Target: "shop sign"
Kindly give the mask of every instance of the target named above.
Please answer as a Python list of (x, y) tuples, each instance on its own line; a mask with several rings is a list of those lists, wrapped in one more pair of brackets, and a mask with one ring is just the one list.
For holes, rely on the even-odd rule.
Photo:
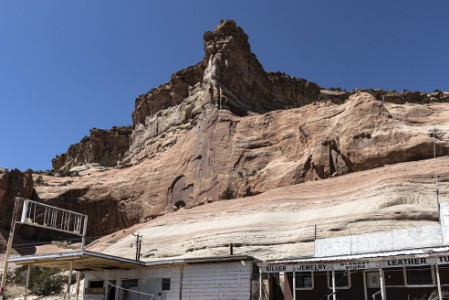
[(318, 272), (323, 271), (357, 270), (373, 269), (384, 268), (396, 268), (412, 266), (440, 265), (449, 264), (449, 256), (443, 256), (439, 257), (416, 257), (401, 259), (394, 259), (374, 261), (349, 261), (329, 263), (323, 263), (287, 264), (261, 265), (261, 273), (298, 272), (309, 272), (314, 271)]

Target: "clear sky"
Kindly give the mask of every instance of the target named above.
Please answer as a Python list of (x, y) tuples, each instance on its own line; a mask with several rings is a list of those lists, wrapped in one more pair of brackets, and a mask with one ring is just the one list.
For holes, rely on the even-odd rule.
[(249, 36), (253, 51), (267, 71), (280, 71), (315, 82), (324, 87), (402, 89), (432, 91), (436, 89), (449, 90), (449, 0), (378, 0), (372, 1), (354, 0), (272, 1), (224, 0), (165, 1), (137, 0), (128, 1), (108, 0), (39, 1), (1, 0), (0, 5), (0, 167), (41, 170), (51, 169), (51, 159), (58, 154), (65, 152), (70, 144), (76, 143), (94, 127), (104, 129), (131, 124), (131, 115), (136, 97), (169, 80), (171, 74), (182, 68), (195, 64), (203, 58), (203, 33), (214, 28), (221, 19), (235, 19)]

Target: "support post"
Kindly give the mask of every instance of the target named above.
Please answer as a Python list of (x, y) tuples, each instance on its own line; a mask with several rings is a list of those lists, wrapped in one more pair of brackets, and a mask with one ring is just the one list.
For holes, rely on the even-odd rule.
[(293, 271), (293, 286), (292, 290), (293, 296), (293, 300), (296, 300), (296, 273), (297, 272)]
[(443, 300), (442, 293), (440, 277), (438, 264), (435, 264), (436, 277), (437, 283), (438, 292), (439, 300)]
[(384, 273), (382, 269), (383, 268), (379, 268), (379, 276), (380, 286), (381, 298), (382, 300), (386, 300), (386, 296), (385, 283)]
[(0, 296), (0, 300), (3, 300), (3, 293), (5, 292), (6, 284), (6, 279), (8, 271), (8, 259), (10, 255), (12, 247), (13, 239), (15, 231), (16, 222), (20, 199), (19, 197), (16, 197), (14, 207), (10, 230), (8, 240), (6, 252), (5, 254), (5, 258), (4, 269), (1, 283), (0, 290), (1, 295)]
[(262, 275), (261, 268), (259, 268), (259, 300), (260, 300), (264, 299), (262, 297), (262, 282), (263, 280)]
[(80, 284), (81, 272), (79, 271), (77, 272), (76, 281), (76, 300), (78, 300), (79, 296), (80, 288)]
[(332, 286), (333, 300), (337, 300), (336, 295), (336, 285), (335, 276), (335, 272), (336, 271), (332, 270)]
[(71, 294), (70, 290), (71, 286), (71, 280), (73, 267), (73, 263), (71, 260), (69, 263), (69, 274), (68, 278), (67, 287), (66, 299), (70, 300), (71, 298)]
[(24, 296), (24, 300), (27, 300), (29, 285), (30, 276), (31, 270), (31, 265), (30, 263), (27, 267), (27, 272), (25, 286)]
[(84, 250), (85, 245), (86, 241), (87, 225), (88, 219), (87, 214), (84, 219), (82, 241), (81, 246), (81, 250)]

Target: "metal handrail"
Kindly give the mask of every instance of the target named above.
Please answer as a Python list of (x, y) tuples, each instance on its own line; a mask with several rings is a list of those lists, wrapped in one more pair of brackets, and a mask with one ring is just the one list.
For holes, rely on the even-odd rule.
[(381, 291), (380, 289), (379, 291), (372, 294), (371, 296), (373, 300), (375, 300), (375, 297), (382, 292)]
[(329, 298), (329, 297), (337, 293), (338, 292), (330, 292), (326, 294), (325, 294), (318, 299), (321, 300), (322, 300), (326, 298), (326, 296), (328, 300)]

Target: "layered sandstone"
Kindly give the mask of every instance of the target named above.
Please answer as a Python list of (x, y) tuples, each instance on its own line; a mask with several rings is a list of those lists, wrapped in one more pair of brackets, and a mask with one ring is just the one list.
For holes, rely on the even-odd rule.
[(220, 201), (189, 209), (184, 209), (138, 225), (102, 238), (88, 249), (127, 257), (131, 259), (135, 256), (134, 236), (137, 232), (143, 236), (142, 249), (142, 260), (147, 261), (156, 260), (229, 255), (229, 244), (234, 245), (234, 254), (250, 255), (262, 260), (277, 260), (296, 257), (313, 256), (315, 239), (425, 226), (438, 224), (438, 207), (435, 194), (434, 173), (436, 164), (441, 182), (439, 186), (441, 201), (447, 201), (449, 173), (449, 157), (443, 157), (436, 160), (427, 160), (397, 164), (360, 172), (326, 180), (310, 182), (272, 190), (257, 196), (232, 200)]
[(67, 171), (75, 167), (85, 165), (91, 163), (97, 163), (106, 166), (112, 167), (117, 166), (117, 164), (128, 150), (130, 142), (131, 131), (131, 127), (113, 127), (111, 130), (104, 130), (94, 128), (90, 130), (90, 135), (83, 138), (79, 143), (71, 145), (66, 153), (56, 156), (52, 161), (52, 166), (54, 170)]
[[(55, 169), (80, 171), (80, 177), (65, 177), (43, 176), (44, 183), (37, 186), (33, 199), (90, 214), (89, 235), (103, 235), (161, 215), (174, 210), (183, 203), (188, 208), (219, 200), (224, 197), (246, 197), (262, 193), (276, 188), (358, 172), (387, 165), (433, 157), (433, 143), (436, 142), (436, 156), (447, 155), (449, 150), (446, 140), (449, 127), (449, 112), (445, 92), (400, 94), (393, 97), (388, 92), (375, 90), (349, 92), (322, 89), (316, 84), (280, 73), (267, 73), (251, 51), (247, 35), (232, 21), (221, 22), (215, 31), (204, 34), (205, 57), (199, 64), (173, 74), (170, 82), (136, 98), (132, 128), (107, 131), (95, 130), (79, 144), (71, 146), (68, 152), (55, 159), (53, 165)], [(430, 135), (434, 122), (438, 125), (439, 132)]]
[[(303, 182), (324, 179), (406, 161), (420, 160), (433, 157), (433, 142), (436, 141), (437, 156), (447, 155), (448, 151), (446, 140), (449, 127), (449, 111), (445, 103), (436, 103), (428, 105), (409, 104), (401, 105), (382, 103), (365, 92), (352, 96), (342, 105), (325, 102), (305, 106), (301, 108), (272, 112), (264, 114), (241, 117), (224, 110), (211, 109), (195, 123), (165, 134), (143, 149), (140, 163), (124, 168), (89, 170), (81, 172), (79, 177), (64, 177), (44, 176), (44, 181), (49, 184), (35, 187), (40, 199), (50, 203), (87, 212), (93, 217), (90, 226), (91, 234), (102, 235), (175, 210), (174, 204), (181, 199), (189, 207), (219, 200), (223, 191), (229, 187), (234, 191), (236, 197), (244, 197)], [(440, 129), (434, 137), (429, 133), (433, 128), (433, 122), (437, 122)]]

